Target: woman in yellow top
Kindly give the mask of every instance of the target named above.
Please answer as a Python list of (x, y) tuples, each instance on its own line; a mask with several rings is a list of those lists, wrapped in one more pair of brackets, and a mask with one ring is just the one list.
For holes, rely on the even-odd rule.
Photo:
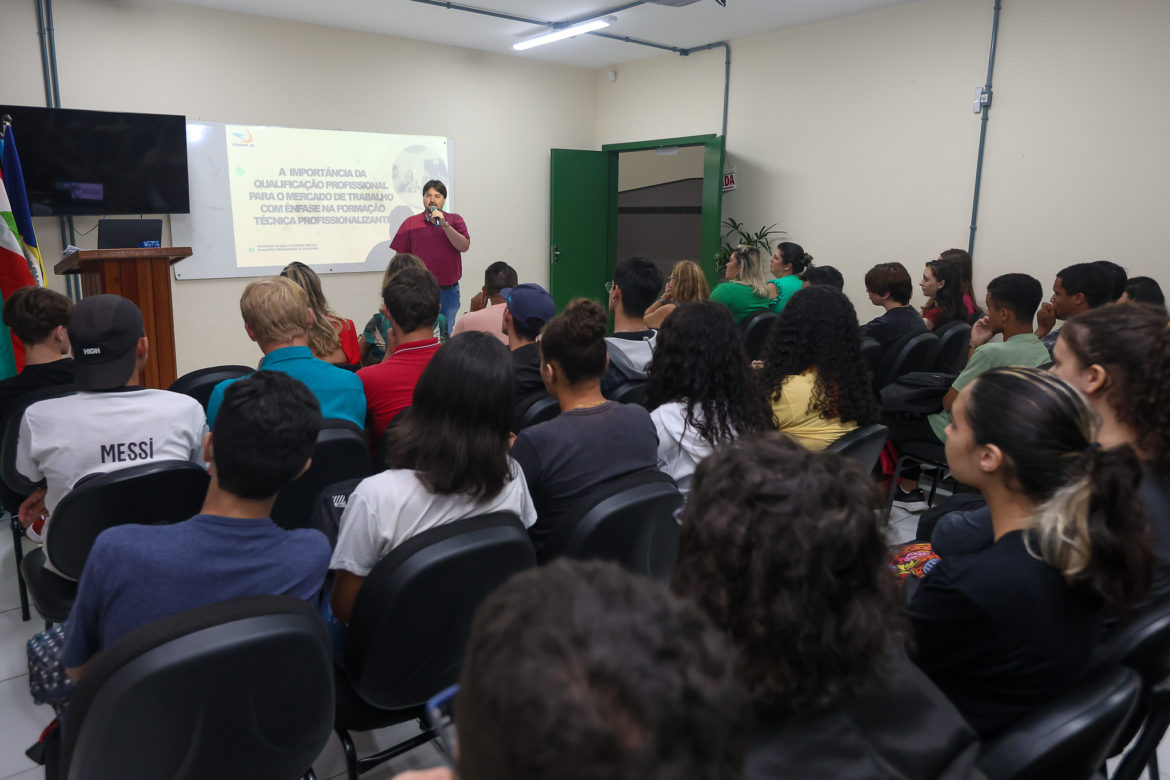
[(831, 288), (817, 285), (800, 290), (793, 294), (772, 330), (764, 349), (763, 379), (770, 396), (778, 428), (796, 442), (812, 450), (821, 450), (853, 429), (878, 422), (880, 410), (867, 369), (860, 352), (860, 333), (855, 310), (845, 295)]
[(718, 285), (711, 291), (710, 299), (726, 306), (731, 312), (736, 322), (740, 323), (752, 314), (769, 309), (770, 301), (778, 296), (776, 288), (766, 284), (764, 262), (760, 249), (740, 244), (733, 252), (725, 268), (726, 282)]
[(706, 279), (699, 265), (690, 260), (680, 260), (673, 268), (662, 295), (646, 310), (643, 319), (647, 327), (654, 329), (660, 328), (667, 317), (683, 303), (706, 301), (710, 296), (710, 290)]

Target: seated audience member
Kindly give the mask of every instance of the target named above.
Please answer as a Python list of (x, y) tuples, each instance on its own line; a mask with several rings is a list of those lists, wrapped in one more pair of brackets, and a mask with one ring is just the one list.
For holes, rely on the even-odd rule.
[(708, 300), (710, 296), (710, 289), (706, 278), (699, 265), (690, 260), (680, 260), (673, 268), (662, 294), (646, 311), (643, 319), (646, 326), (655, 329), (660, 328), (667, 317), (681, 304)]
[(1051, 373), (1025, 368), (997, 368), (983, 374), (960, 393), (947, 434), (946, 459), (955, 478), (980, 490), (989, 504), (995, 540), (990, 547), (971, 555), (945, 557), (925, 576), (909, 604), (916, 661), (952, 701), (982, 739), (993, 737), (1036, 707), (1052, 700), (1091, 669), (1095, 649), (1103, 634), (1105, 612), (1122, 616), (1148, 593), (1152, 566), (1148, 530), (1137, 489), (1141, 474), (1137, 458), (1127, 445), (1105, 450), (1093, 441), (1092, 416), (1079, 393)]
[(779, 429), (794, 441), (812, 450), (820, 450), (856, 428), (877, 422), (880, 412), (869, 372), (860, 351), (860, 337), (855, 310), (846, 295), (824, 286), (812, 286), (794, 295), (770, 334), (763, 351), (763, 384)]
[[(951, 409), (961, 390), (983, 373), (993, 368), (1005, 366), (1039, 367), (1051, 361), (1048, 352), (1032, 332), (1034, 314), (1043, 295), (1042, 285), (1029, 275), (1012, 273), (997, 277), (989, 283), (986, 296), (987, 314), (972, 327), (969, 355), (966, 366), (954, 381), (942, 401), (943, 410), (925, 417), (904, 418), (887, 415), (881, 420), (890, 427), (889, 440), (896, 445), (909, 440), (946, 442), (946, 428), (951, 422)], [(910, 467), (904, 473), (894, 501), (919, 503), (925, 498), (917, 483), (918, 468)], [(1003, 342), (989, 342), (995, 334), (1003, 334)]]
[(207, 430), (203, 407), (190, 396), (157, 389), (146, 389), (133, 383), (145, 366), (150, 352), (140, 311), (131, 301), (116, 295), (88, 296), (74, 307), (67, 330), (74, 353), (74, 381), (80, 392), (74, 395), (41, 401), (28, 407), (21, 422), (15, 464), (16, 470), (31, 482), (46, 481), (46, 487), (35, 492), (20, 507), (20, 521), (37, 537), (43, 536), (42, 526), (55, 507), (82, 477), (95, 473), (106, 473), (153, 460), (200, 460), (203, 435)]
[(804, 251), (803, 247), (793, 242), (780, 242), (770, 261), (770, 270), (774, 278), (767, 284), (777, 292), (770, 302), (770, 308), (778, 314), (782, 311), (793, 294), (803, 288), (803, 276), (812, 266), (813, 257)]
[(1141, 276), (1127, 279), (1126, 289), (1119, 302), (1126, 303), (1132, 303), (1151, 304), (1165, 308), (1165, 297), (1157, 281), (1149, 277)]
[(974, 306), (966, 304), (961, 285), (960, 275), (957, 267), (947, 261), (937, 260), (927, 263), (919, 285), (928, 302), (922, 307), (922, 317), (927, 328), (933, 330), (953, 321), (967, 322), (974, 314)]
[(1064, 268), (1058, 273), (1053, 285), (1053, 294), (1050, 301), (1043, 304), (1036, 315), (1037, 325), (1035, 334), (1051, 353), (1060, 333), (1060, 328), (1054, 328), (1056, 319), (1066, 320), (1081, 313), (1098, 307), (1110, 301), (1112, 282), (1107, 270), (1095, 263), (1079, 263)]
[(326, 536), (312, 529), (283, 530), (268, 518), (279, 490), (308, 467), (322, 419), (317, 400), (301, 381), (280, 372), (260, 371), (231, 385), (224, 395), (215, 432), (203, 436), (203, 457), (210, 465), (211, 482), (200, 514), (183, 522), (164, 526), (126, 525), (108, 529), (99, 536), (86, 563), (65, 633), (64, 663), (71, 677), (78, 680), (93, 657), (125, 634), (162, 617), (195, 607), (249, 595), (292, 595), (309, 601), (318, 598), (326, 574), (330, 551)]
[(73, 305), (68, 297), (49, 289), (31, 285), (16, 290), (3, 305), (3, 322), (23, 343), (25, 355), (25, 367), (19, 374), (0, 381), (0, 433), (4, 430), (10, 406), (22, 396), (39, 389), (73, 383), (73, 359), (66, 356), (70, 350), (67, 327)]
[[(473, 623), (455, 702), (458, 737), (458, 776), (465, 780), (630, 780), (646, 778), (712, 780), (739, 777), (742, 763), (743, 691), (734, 679), (729, 645), (698, 608), (647, 579), (632, 575), (611, 563), (560, 561), (513, 577), (485, 600)], [(455, 780), (455, 772), (445, 768), (400, 774), (396, 780)]]
[(613, 279), (607, 286), (609, 311), (614, 315), (614, 334), (606, 339), (609, 363), (602, 381), (602, 392), (608, 393), (628, 381), (645, 379), (656, 341), (656, 331), (647, 327), (643, 319), (644, 313), (663, 287), (661, 274), (654, 262), (642, 257), (630, 257), (619, 262), (615, 268)]
[(308, 265), (294, 261), (283, 269), (280, 276), (290, 279), (306, 292), (314, 317), (309, 336), (309, 346), (315, 356), (330, 363), (357, 365), (361, 358), (356, 328), (352, 320), (341, 318), (330, 308), (324, 295), (318, 275)]
[[(316, 357), (309, 346), (314, 316), (307, 295), (303, 289), (287, 278), (269, 277), (250, 282), (241, 297), (240, 308), (246, 333), (258, 345), (264, 356), (259, 365), (260, 370), (278, 371), (290, 375), (304, 383), (316, 397), (325, 418), (349, 420), (360, 427), (365, 425), (366, 401), (361, 382), (353, 372), (330, 364)], [(225, 392), (238, 379), (229, 379), (218, 384), (213, 390), (208, 402), (207, 417), (209, 425), (214, 427)]]
[(716, 447), (729, 443), (742, 434), (773, 429), (772, 414), (762, 389), (752, 374), (744, 349), (742, 335), (725, 307), (708, 301), (683, 305), (664, 323), (650, 368), (645, 400), (658, 436), (657, 464), (660, 470), (672, 477), (684, 495), (688, 492), (694, 468)]
[[(390, 320), (381, 309), (384, 304), (380, 304), (380, 310), (374, 314), (368, 322), (360, 338), (363, 366), (373, 365), (382, 362), (386, 355), (387, 345), (393, 350), (392, 336)], [(384, 290), (394, 276), (403, 269), (408, 267), (426, 270), (426, 266), (421, 259), (412, 254), (398, 253), (393, 256), (383, 275), (380, 291)], [(433, 335), (440, 340), (444, 344), (448, 337), (448, 323), (441, 312), (437, 317)]]
[(510, 289), (518, 286), (517, 272), (505, 262), (500, 261), (490, 264), (485, 272), (485, 282), (483, 288), (471, 299), (469, 312), (464, 314), (454, 326), (452, 336), (472, 329), (492, 334), (507, 346), (509, 340), (503, 330), (503, 320), (505, 308), (505, 300), (501, 293), (502, 289)]
[(360, 369), (356, 374), (364, 388), (367, 404), (367, 427), (374, 442), (378, 441), (389, 424), (401, 411), (410, 406), (419, 377), (440, 346), (440, 340), (433, 335), (435, 319), (439, 315), (440, 299), (439, 285), (434, 276), (424, 269), (406, 268), (395, 275), (383, 291), (384, 308), (391, 325), (391, 342), (395, 345), (389, 355), (380, 363)]
[(1115, 262), (1103, 260), (1093, 262), (1105, 271), (1109, 277), (1110, 281), (1110, 285), (1109, 302), (1114, 303), (1119, 302), (1126, 289), (1128, 278), (1126, 270)]
[(711, 292), (710, 299), (722, 304), (730, 310), (736, 322), (740, 323), (751, 315), (768, 310), (776, 289), (768, 285), (765, 279), (761, 252), (758, 248), (740, 245), (735, 250), (727, 262), (724, 273), (727, 281), (717, 285)]
[(814, 266), (807, 269), (804, 276), (803, 286), (806, 287), (817, 285), (827, 286), (837, 290), (839, 292), (843, 292), (844, 286), (844, 280), (840, 271), (834, 266)]
[(536, 522), (536, 511), (519, 468), (508, 453), (514, 410), (514, 384), (506, 348), (489, 334), (473, 331), (455, 337), (435, 353), (419, 377), (410, 415), (388, 432), (388, 469), (362, 481), (352, 493), (340, 521), (339, 535), (330, 566), (336, 571), (331, 600), (334, 616), (347, 623), (360, 586), (381, 558), (415, 534), (461, 519), (494, 512), (514, 512), (526, 528)]
[(1156, 565), (1151, 596), (1170, 595), (1170, 328), (1166, 311), (1152, 306), (1133, 305), (1105, 307), (1076, 316), (1066, 323), (1055, 346), (1052, 371), (1083, 393), (1101, 425), (1096, 440), (1105, 448), (1129, 445), (1141, 461), (1144, 475), (1140, 490), (1151, 532)]
[(885, 313), (862, 326), (861, 337), (869, 337), (878, 342), (882, 349), (884, 361), (887, 352), (893, 344), (906, 335), (925, 332), (926, 328), (921, 314), (909, 304), (912, 293), (912, 283), (909, 273), (900, 262), (879, 263), (865, 274), (866, 292), (871, 303), (884, 309)]
[(539, 519), (529, 532), (539, 551), (552, 528), (574, 508), (574, 504), (600, 483), (637, 471), (657, 468), (657, 438), (649, 413), (641, 405), (610, 402), (601, 394), (601, 378), (605, 371), (607, 359), (605, 336), (606, 318), (599, 305), (589, 300), (576, 300), (545, 326), (541, 338), (542, 374), (547, 391), (558, 401), (562, 413), (554, 419), (524, 429), (517, 436), (510, 453), (522, 467)]
[(545, 392), (541, 371), (540, 348), (536, 341), (545, 324), (557, 314), (554, 299), (542, 286), (532, 283), (526, 283), (502, 290), (501, 294), (505, 301), (503, 325), (515, 370), (516, 398), (518, 404), (523, 403)]
[(880, 496), (869, 474), (851, 460), (834, 453), (812, 453), (774, 433), (744, 438), (714, 453), (698, 467), (684, 515), (672, 590), (695, 601), (734, 642), (739, 676), (751, 700), (756, 722), (749, 733), (744, 778), (873, 778), (930, 780), (970, 776), (977, 750), (976, 736), (930, 680), (910, 662), (903, 648), (904, 623), (897, 584), (889, 566)]
[(981, 312), (977, 304), (973, 286), (973, 267), (971, 255), (965, 250), (953, 248), (941, 251), (937, 259), (952, 263), (959, 269), (961, 286), (963, 290), (963, 302), (966, 307), (973, 312), (972, 317), (981, 316)]

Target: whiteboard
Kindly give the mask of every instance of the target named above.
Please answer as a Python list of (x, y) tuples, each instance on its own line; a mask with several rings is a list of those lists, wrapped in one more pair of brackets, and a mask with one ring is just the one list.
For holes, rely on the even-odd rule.
[[(433, 178), (442, 181), (454, 195), (452, 140), (448, 138), (265, 126), (189, 120), (187, 124), (188, 167), (191, 213), (171, 215), (172, 243), (192, 247), (193, 255), (173, 268), (177, 280), (271, 276), (293, 260), (304, 262), (319, 273), (383, 272), (393, 253), (388, 243), (404, 219), (422, 211), (422, 185)], [(451, 197), (443, 209), (453, 209)]]

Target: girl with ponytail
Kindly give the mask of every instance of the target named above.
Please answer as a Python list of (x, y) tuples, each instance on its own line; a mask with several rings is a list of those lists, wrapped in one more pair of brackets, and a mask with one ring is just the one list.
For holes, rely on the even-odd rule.
[(1053, 372), (1082, 392), (1101, 423), (1097, 439), (1106, 447), (1129, 444), (1143, 464), (1141, 496), (1150, 527), (1155, 565), (1151, 596), (1170, 595), (1170, 323), (1165, 309), (1152, 306), (1103, 306), (1069, 319), (1055, 346)]
[(1094, 442), (1092, 414), (1081, 395), (1058, 377), (1035, 369), (1007, 367), (985, 372), (959, 394), (947, 432), (946, 457), (955, 479), (979, 489), (988, 501), (996, 542), (974, 555), (943, 558), (924, 580), (909, 605), (917, 661), (985, 740), (1003, 730), (1033, 708), (1051, 700), (1090, 669), (1094, 648), (1103, 634), (1105, 614), (1123, 615), (1148, 593), (1152, 562), (1138, 489), (1141, 473), (1136, 455), (1127, 444), (1107, 450)]
[(813, 258), (798, 244), (791, 242), (781, 242), (770, 261), (770, 270), (774, 277), (767, 285), (775, 290), (775, 296), (770, 302), (770, 308), (778, 314), (782, 311), (793, 294), (803, 288), (803, 277), (806, 271), (812, 267)]

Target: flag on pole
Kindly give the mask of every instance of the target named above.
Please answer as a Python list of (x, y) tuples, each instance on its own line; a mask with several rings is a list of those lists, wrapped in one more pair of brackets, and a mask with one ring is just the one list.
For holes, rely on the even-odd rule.
[[(23, 253), (22, 246), (15, 229), (15, 223), (5, 188), (0, 186), (0, 295), (6, 302), (14, 292), (22, 287), (35, 284), (28, 262)], [(0, 379), (14, 376), (24, 365), (24, 347), (15, 336), (8, 331), (7, 327), (0, 323)], [(3, 172), (0, 170), (0, 185), (3, 184)]]
[(0, 167), (13, 217), (13, 230), (21, 243), (22, 253), (28, 262), (30, 273), (38, 286), (46, 286), (46, 275), (41, 254), (36, 239), (21, 166), (16, 144), (13, 127), (9, 124), (4, 127), (3, 142), (0, 146)]

